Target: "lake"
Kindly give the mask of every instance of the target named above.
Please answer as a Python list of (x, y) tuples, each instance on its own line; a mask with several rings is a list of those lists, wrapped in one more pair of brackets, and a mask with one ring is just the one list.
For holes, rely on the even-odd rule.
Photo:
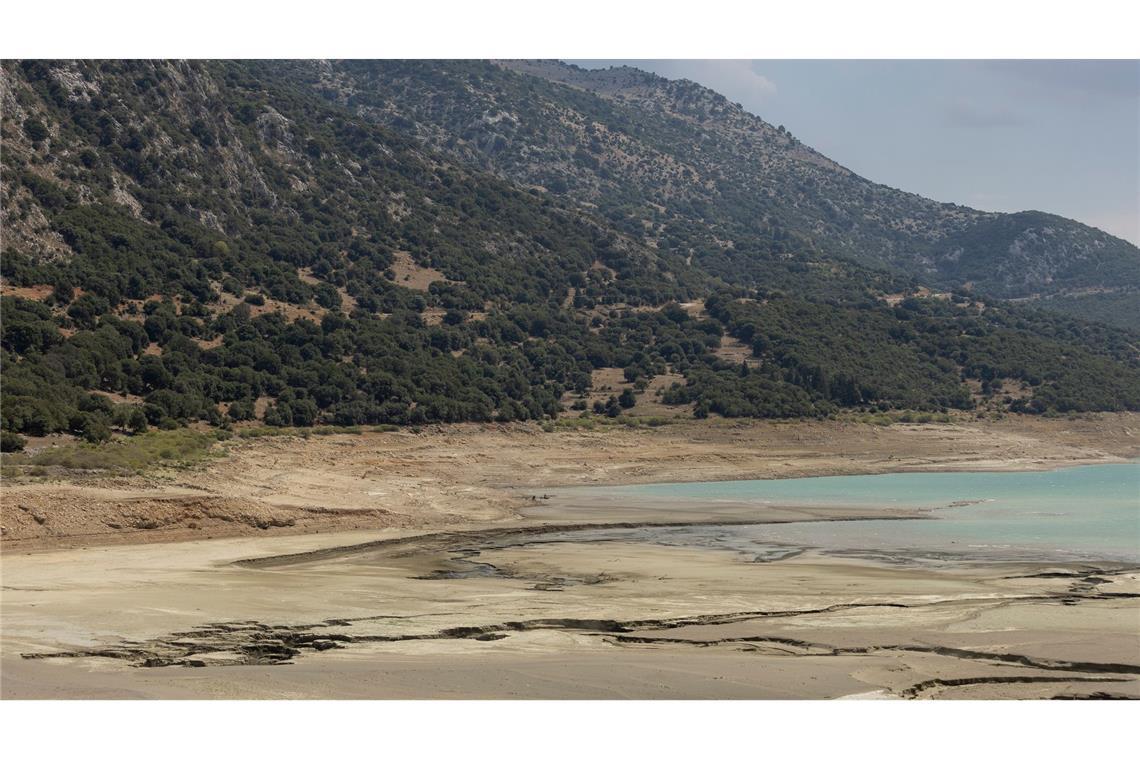
[(829, 551), (952, 555), (981, 559), (1022, 559), (1068, 561), (1108, 560), (1140, 563), (1140, 462), (1029, 472), (968, 472), (916, 473), (645, 485), (561, 490), (557, 501), (572, 514), (574, 494), (585, 491), (628, 506), (632, 504), (668, 504), (671, 514), (697, 519), (724, 503), (732, 503), (743, 518), (750, 503), (760, 510), (777, 506), (854, 506), (863, 508), (922, 509), (933, 519), (827, 522), (613, 531), (608, 537), (612, 540), (624, 534), (627, 539), (723, 547), (745, 552), (754, 546), (759, 560), (786, 546), (812, 547)]

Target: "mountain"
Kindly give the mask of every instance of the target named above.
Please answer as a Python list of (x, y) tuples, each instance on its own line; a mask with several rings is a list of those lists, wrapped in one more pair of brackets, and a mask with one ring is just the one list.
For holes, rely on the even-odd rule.
[(628, 67), (590, 70), (551, 61), (451, 62), (348, 61), (314, 65), (300, 75), (330, 98), (362, 115), (525, 186), (538, 187), (597, 209), (614, 224), (657, 248), (693, 254), (705, 267), (734, 282), (758, 285), (768, 274), (758, 260), (771, 250), (817, 257), (822, 253), (914, 276), (929, 286), (945, 289), (965, 286), (985, 295), (1037, 299), (1047, 307), (1055, 297), (1113, 295), (1107, 317), (1132, 324), (1140, 306), (1140, 251), (1132, 244), (1080, 223), (1035, 211), (1003, 215), (930, 200), (866, 180), (800, 142), (785, 127), (770, 125), (717, 93), (688, 81), (674, 81)]
[[(296, 426), (554, 418), (566, 410), (625, 417), (649, 408), (672, 414), (787, 417), (831, 415), (846, 407), (870, 411), (972, 409), (1053, 412), (1140, 408), (1140, 335), (987, 296), (1004, 279), (976, 253), (991, 237), (1030, 235), (1020, 247), (1057, 281), (1079, 283), (1078, 260), (1128, 268), (1127, 255), (1064, 220), (985, 215), (873, 186), (706, 90), (620, 69), (607, 85), (593, 74), (551, 64), (426, 62), (4, 61), (0, 87), (2, 154), (2, 411), (5, 449), (17, 448), (25, 437), (65, 431), (96, 442), (121, 432), (192, 423)], [(952, 270), (975, 281), (975, 291), (935, 292), (949, 272), (910, 262), (921, 234), (961, 245)], [(999, 285), (1028, 298), (1067, 291)], [(552, 81), (557, 71), (595, 84)]]

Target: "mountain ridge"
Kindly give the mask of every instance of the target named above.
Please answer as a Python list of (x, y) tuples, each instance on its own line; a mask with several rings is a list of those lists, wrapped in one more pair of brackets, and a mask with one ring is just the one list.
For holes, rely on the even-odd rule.
[[(453, 66), (452, 79), (470, 78), (473, 66), (481, 82), (436, 95), (450, 101), (432, 111), (399, 98), (399, 79), (420, 84), (400, 62), (348, 63), (348, 71), (376, 68), (387, 81), (373, 75), (363, 80), (400, 108), (398, 118), (370, 111), (367, 93), (351, 92), (344, 101), (356, 103), (358, 113), (376, 115), (392, 126), (458, 156), (479, 162), (519, 182), (540, 185), (545, 174), (555, 183), (572, 183), (565, 192), (578, 200), (596, 204), (601, 195), (609, 212), (626, 200), (600, 190), (603, 182), (571, 164), (590, 152), (586, 139), (570, 140), (562, 151), (546, 150), (544, 167), (529, 165), (511, 153), (515, 118), (505, 119), (501, 110), (493, 123), (478, 123), (496, 99), (520, 84), (484, 75), (488, 66), (563, 86), (622, 107), (636, 106), (645, 123), (657, 120), (660, 134), (678, 139), (678, 126), (701, 124), (702, 140), (680, 143), (685, 149), (670, 157), (643, 150), (643, 155), (664, 165), (686, 154), (708, 153), (708, 130), (719, 119), (731, 137), (746, 136), (752, 144), (735, 143), (728, 159), (744, 162), (749, 170), (729, 177), (738, 187), (711, 187), (701, 201), (738, 202), (734, 195), (767, 195), (781, 200), (771, 203), (743, 203), (742, 213), (758, 218), (768, 213), (818, 248), (876, 267), (890, 266), (920, 277), (930, 285), (949, 288), (967, 285), (1000, 297), (1058, 296), (1093, 287), (1130, 291), (1140, 286), (1140, 251), (1130, 243), (1078, 222), (1034, 210), (1009, 214), (975, 210), (958, 204), (938, 202), (865, 179), (802, 143), (781, 127), (775, 127), (711, 90), (686, 80), (671, 80), (627, 67), (591, 70), (551, 61), (498, 61), (491, 63), (443, 62), (443, 72)], [(596, 105), (553, 96), (548, 88), (534, 95), (563, 110), (577, 108), (579, 121), (606, 114)], [(635, 121), (618, 113), (601, 132), (604, 138)], [(471, 110), (469, 123), (448, 125), (446, 108)], [(669, 187), (667, 172), (659, 171), (645, 185)], [(667, 205), (670, 199), (642, 192), (639, 201)], [(723, 159), (706, 165), (711, 172), (725, 172)], [(441, 129), (447, 138), (423, 133), (424, 128)], [(549, 169), (560, 161), (563, 179)], [(818, 193), (804, 185), (824, 184)], [(964, 253), (972, 266), (960, 265)], [(659, 150), (661, 140), (647, 147)], [(719, 239), (734, 237), (731, 230)], [(565, 129), (558, 137), (568, 141)]]

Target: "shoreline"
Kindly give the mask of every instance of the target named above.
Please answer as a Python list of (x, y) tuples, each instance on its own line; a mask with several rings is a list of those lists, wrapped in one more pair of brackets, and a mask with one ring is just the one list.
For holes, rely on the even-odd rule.
[(629, 521), (586, 523), (570, 523), (548, 522), (524, 526), (508, 525), (484, 529), (464, 530), (448, 530), (342, 545), (288, 554), (279, 554), (235, 560), (232, 564), (242, 567), (276, 567), (332, 559), (405, 544), (412, 545), (434, 539), (451, 539), (455, 548), (439, 547), (438, 551), (456, 551), (473, 540), (516, 536), (525, 537), (585, 531), (658, 528), (722, 527), (883, 520), (912, 520), (935, 519), (920, 513), (876, 516), (841, 515), (828, 517), (811, 517), (759, 520), (657, 521)]
[[(672, 480), (620, 480), (614, 482), (548, 486), (551, 491), (587, 492), (595, 490), (642, 486), (661, 486), (748, 481), (770, 481), (842, 477), (869, 477), (892, 474), (983, 473), (1011, 473), (1046, 472), (1099, 465), (1140, 465), (1140, 459), (1122, 457), (1053, 462), (1039, 466), (1012, 467), (996, 466), (981, 469), (973, 467), (902, 468), (896, 469), (824, 472), (810, 475), (778, 474), (771, 477), (726, 476), (700, 479)], [(120, 546), (151, 542), (138, 540), (142, 533), (131, 535), (109, 531), (101, 534), (86, 534), (53, 539), (31, 539), (5, 538), (0, 541), (0, 556), (9, 551), (31, 554), (101, 546)], [(291, 526), (273, 526), (272, 535), (352, 534), (371, 531), (378, 528), (342, 528), (336, 519), (325, 525), (309, 526), (290, 531)], [(912, 509), (916, 514), (903, 516), (894, 515), (836, 518), (817, 518), (822, 521), (897, 519), (923, 519), (926, 512), (963, 507), (959, 502)], [(246, 534), (234, 532), (219, 532), (200, 536), (191, 536), (175, 533), (169, 537), (168, 542), (179, 543), (235, 537)], [(539, 501), (556, 498), (558, 494), (538, 496), (530, 493), (534, 488), (506, 484), (497, 487), (504, 493), (528, 500), (535, 495)], [(808, 509), (844, 508), (851, 505), (821, 504), (768, 505), (791, 510)], [(524, 512), (534, 504), (529, 502), (515, 509), (513, 516), (490, 524), (509, 526), (513, 520), (528, 518)], [(146, 539), (166, 539), (161, 529), (146, 529)], [(73, 485), (62, 483), (46, 486), (45, 490)], [(782, 520), (777, 522), (809, 522), (814, 520)], [(645, 523), (651, 525), (665, 526), (669, 523)], [(766, 524), (753, 521), (738, 524)], [(620, 527), (625, 523), (615, 523), (612, 527)], [(448, 527), (449, 522), (437, 527)]]
[(438, 529), (465, 523), (506, 523), (519, 520), (534, 494), (556, 489), (921, 472), (995, 472), (1038, 471), (1097, 464), (1125, 464), (1140, 458), (1140, 414), (1121, 413), (1082, 419), (970, 421), (884, 427), (839, 421), (685, 422), (659, 428), (545, 433), (530, 425), (456, 425), (425, 431), (320, 436), (301, 441), (284, 437), (231, 442), (225, 457), (189, 470), (158, 471), (152, 475), (46, 482), (0, 484), (3, 534), (0, 553), (245, 536), (296, 535), (402, 528)]
[[(402, 492), (402, 514), (391, 497), (384, 503), (407, 524), (308, 534), (271, 530), (177, 542), (138, 540), (113, 545), (7, 552), (2, 556), (2, 698), (827, 698), (873, 693), (890, 698), (1041, 698), (1140, 697), (1135, 617), (1140, 611), (1140, 565), (1086, 559), (965, 557), (780, 545), (772, 525), (826, 521), (936, 520), (929, 512), (898, 506), (759, 506), (738, 500), (702, 506), (655, 501), (650, 505), (584, 497), (540, 501), (544, 515), (530, 515), (518, 489), (541, 490), (551, 474), (579, 484), (596, 479), (585, 438), (567, 452), (563, 441), (519, 432), (466, 431), (368, 440), (322, 440), (321, 446), (299, 450), (287, 443), (245, 448), (229, 459), (170, 485), (201, 503), (189, 477), (219, 477), (253, 508), (265, 506), (249, 494), (272, 485), (275, 500), (324, 491), (345, 496), (345, 513), (375, 507), (375, 491)], [(597, 463), (626, 465), (659, 455), (650, 440), (674, 456), (693, 456), (689, 440), (634, 435), (594, 455)], [(703, 472), (742, 472), (756, 465), (756, 436), (711, 442), (711, 458), (694, 461)], [(832, 451), (798, 462), (812, 476), (838, 463)], [(345, 468), (296, 471), (292, 466), (315, 456), (332, 457)], [(946, 444), (936, 436), (963, 432), (918, 430), (928, 451)], [(439, 497), (450, 509), (418, 515), (412, 509)], [(620, 467), (603, 472), (608, 487), (631, 473)], [(1051, 449), (1050, 463), (1087, 464), (1058, 456), (1073, 449)], [(546, 459), (528, 471), (515, 471), (520, 460)], [(734, 540), (732, 525), (761, 525)], [(678, 470), (672, 466), (634, 473), (640, 478)], [(768, 462), (788, 450), (763, 450)], [(136, 493), (120, 485), (119, 500)]]
[[(731, 476), (674, 480), (636, 480), (607, 483), (596, 483), (565, 485), (552, 484), (547, 487), (553, 490), (578, 490), (612, 488), (620, 488), (630, 486), (661, 486), (748, 481), (774, 481), (813, 478), (846, 477), (869, 477), (892, 474), (1013, 473), (1050, 472), (1066, 469), (1104, 465), (1140, 465), (1140, 457), (1108, 457), (1049, 462), (1043, 462), (1037, 465), (1026, 465), (1008, 466), (1016, 463), (994, 462), (993, 466), (977, 467), (946, 465), (915, 466), (905, 465), (899, 468), (876, 470), (859, 469), (853, 472), (841, 469), (831, 472), (817, 472), (809, 475), (791, 474), (776, 474), (766, 477)], [(504, 491), (514, 486), (504, 485)]]
[[(868, 471), (848, 471), (820, 472), (807, 475), (791, 474), (768, 477), (731, 476), (695, 479), (673, 480), (641, 480), (549, 486), (550, 491), (573, 492), (576, 496), (579, 492), (584, 496), (591, 490), (632, 488), (642, 486), (675, 486), (744, 482), (756, 482), (848, 477), (871, 477), (900, 474), (971, 474), (1006, 474), (1048, 472), (1094, 466), (1111, 466), (1140, 465), (1140, 459), (1130, 458), (1114, 459), (1094, 459), (1045, 464), (1031, 467), (975, 467), (917, 468), (888, 469)], [(827, 507), (834, 505), (810, 503), (774, 505), (789, 508)], [(949, 509), (963, 505), (954, 503), (936, 506), (922, 507), (922, 511)], [(693, 497), (676, 497), (681, 499), (690, 498), (704, 502), (713, 503), (717, 501)], [(558, 494), (550, 492), (548, 499), (556, 498)], [(514, 489), (514, 486), (503, 486), (504, 490)]]

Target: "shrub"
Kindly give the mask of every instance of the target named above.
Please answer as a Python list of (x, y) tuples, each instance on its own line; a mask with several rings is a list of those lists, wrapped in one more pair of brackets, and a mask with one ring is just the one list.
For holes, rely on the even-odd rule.
[(41, 121), (33, 117), (28, 117), (23, 124), (23, 128), (26, 135), (33, 143), (38, 143), (49, 137), (49, 131)]
[(0, 452), (10, 453), (22, 451), (24, 449), (26, 441), (23, 437), (15, 433), (8, 431), (2, 431), (0, 434)]

